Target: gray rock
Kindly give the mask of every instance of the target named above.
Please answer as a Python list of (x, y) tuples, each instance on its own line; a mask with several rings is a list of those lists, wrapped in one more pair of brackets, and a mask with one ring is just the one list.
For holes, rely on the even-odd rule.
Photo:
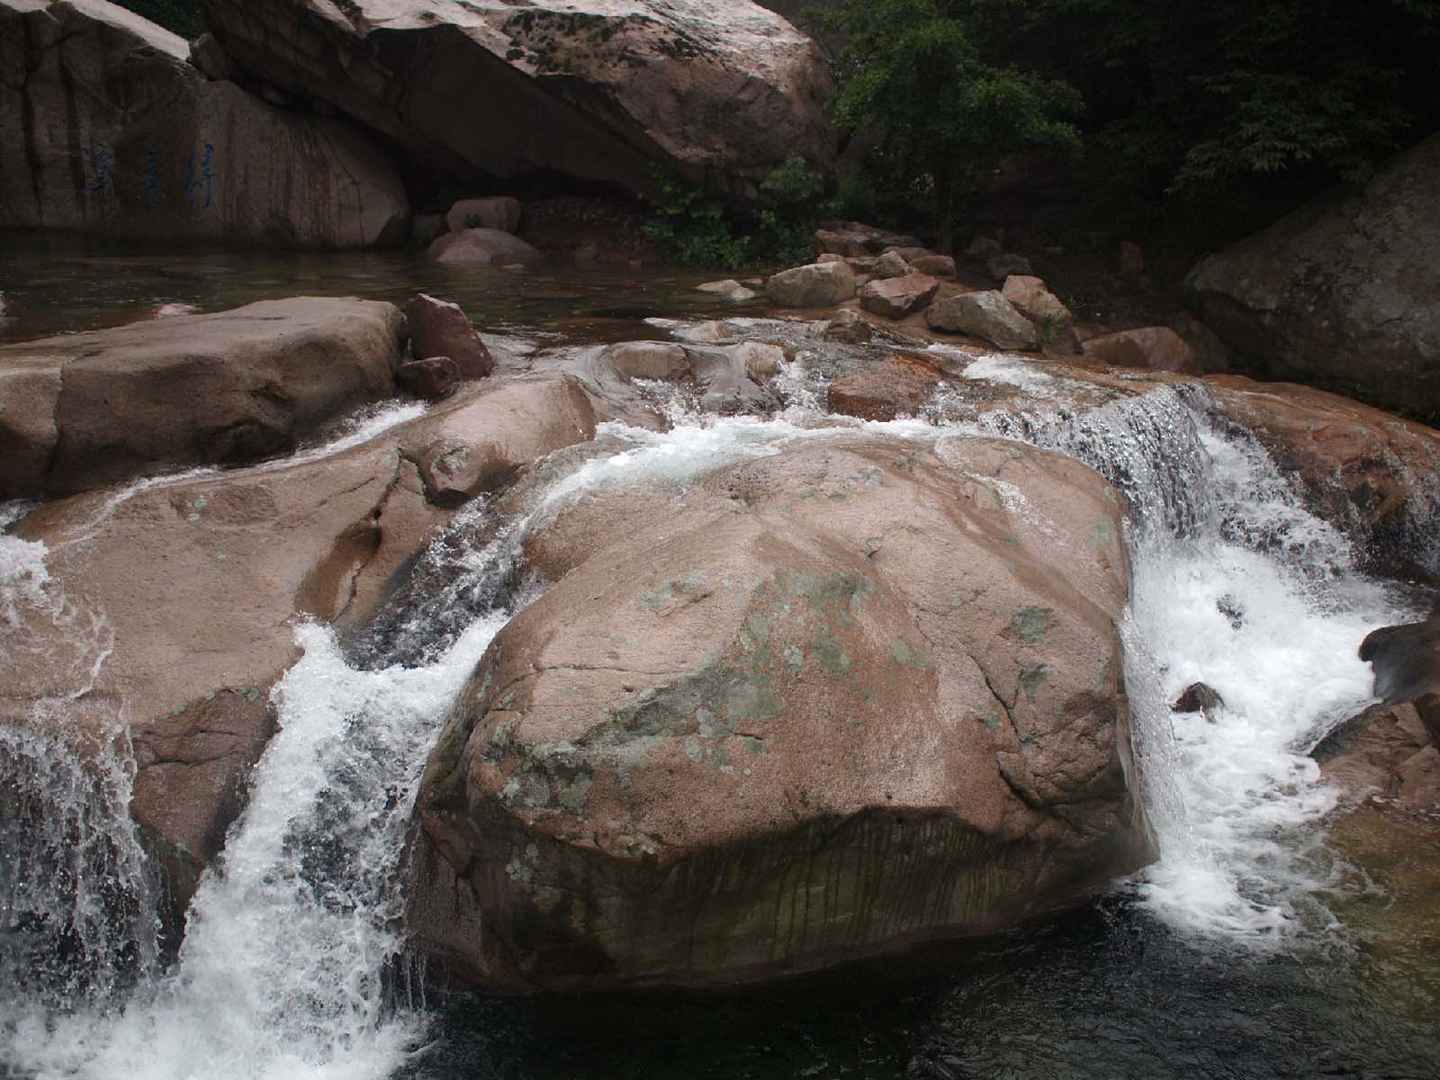
[(442, 265), (457, 266), (495, 266), (505, 268), (512, 266), (528, 267), (544, 262), (544, 254), (526, 242), (504, 231), (484, 228), (468, 228), (458, 232), (452, 232), (440, 237), (431, 244), (428, 255), (431, 260)]
[(463, 199), (453, 204), (445, 217), (450, 232), (457, 232), (474, 228), (492, 229), (513, 234), (518, 231), (522, 219), (523, 209), (519, 200), (510, 196), (496, 196), (492, 197)]
[(770, 277), (766, 283), (766, 295), (771, 302), (782, 307), (807, 308), (833, 307), (855, 298), (857, 287), (855, 276), (846, 263), (832, 262), (807, 265), (780, 272)]
[(980, 338), (1001, 349), (1035, 350), (1040, 344), (1036, 328), (997, 290), (951, 296), (930, 305), (926, 313), (927, 324), (933, 329), (945, 332), (964, 334)]
[(995, 281), (1003, 282), (1012, 275), (1019, 275), (1028, 276), (1034, 274), (1030, 262), (1026, 257), (1012, 253), (1003, 253), (991, 257), (987, 261), (987, 270)]

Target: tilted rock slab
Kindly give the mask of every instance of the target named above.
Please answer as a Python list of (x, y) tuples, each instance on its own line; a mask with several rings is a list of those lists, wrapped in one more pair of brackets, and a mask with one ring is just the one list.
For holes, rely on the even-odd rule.
[(0, 347), (0, 498), (71, 494), (119, 481), (196, 465), (233, 465), (287, 451), (324, 423), (360, 405), (394, 396), (394, 374), (405, 342), (405, 320), (399, 309), (388, 303), (342, 298), (303, 297), (255, 303), (232, 311), (145, 321), (117, 328), (55, 337)]
[(1386, 167), (1361, 193), (1345, 197), (1331, 196), (1298, 210), (1266, 230), (1200, 262), (1185, 281), (1189, 299), (1206, 324), (1268, 377), (1292, 379), (1363, 397), (1378, 405), (1430, 417), (1440, 416), (1440, 262), (1435, 255), (1440, 246), (1440, 136), (1433, 136)]
[(4, 147), (4, 168), (0, 168), (0, 227), (28, 227), (161, 239), (201, 239), (301, 249), (356, 248), (403, 240), (408, 231), (409, 202), (397, 172), (371, 141), (347, 121), (275, 108), (230, 82), (211, 82), (187, 61), (189, 47), (183, 39), (106, 0), (0, 0), (0, 146)]
[(350, 0), (209, 0), (206, 6), (210, 29), (240, 67), (292, 93), (327, 102), (392, 139), (429, 167), (506, 179), (543, 171), (616, 184), (641, 194), (653, 193), (657, 164), (742, 193), (795, 153), (823, 166), (834, 156), (823, 110), (831, 87), (818, 47), (779, 17), (745, 0), (716, 4), (703, 0), (534, 0), (519, 6), (507, 0)]
[(1077, 461), (999, 440), (946, 440), (935, 446), (842, 434), (712, 473), (686, 490), (600, 491), (563, 512), (526, 545), (532, 566), (557, 583), (497, 636), (440, 736), (421, 783), (408, 919), (413, 941), (459, 981), (509, 991), (724, 985), (808, 970), (934, 938), (988, 933), (1078, 901), (1154, 856), (1132, 785), (1118, 621), (1128, 597), (1119, 495)]

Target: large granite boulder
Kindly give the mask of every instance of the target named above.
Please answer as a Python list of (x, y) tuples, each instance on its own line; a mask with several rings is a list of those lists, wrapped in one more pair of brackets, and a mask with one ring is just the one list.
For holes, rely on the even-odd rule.
[(833, 156), (824, 110), (831, 82), (817, 46), (782, 19), (745, 0), (719, 5), (698, 0), (498, 0), (399, 2), (395, 0), (207, 0), (209, 27), (239, 67), (288, 92), (327, 102), (405, 147), (418, 163), (459, 173), (507, 179), (543, 172), (615, 184), (641, 194), (653, 193), (657, 165), (742, 193), (793, 154), (824, 166)]
[(0, 227), (31, 227), (159, 239), (197, 239), (309, 249), (355, 248), (402, 241), (408, 230), (408, 199), (397, 172), (372, 142), (347, 121), (275, 108), (232, 83), (210, 81), (188, 62), (189, 46), (182, 39), (106, 0), (0, 0), (0, 142), (5, 148), (0, 177)]
[(977, 337), (1001, 349), (1036, 350), (1041, 344), (1037, 329), (1000, 291), (990, 290), (953, 295), (930, 305), (925, 312), (927, 325), (933, 330)]
[(951, 438), (933, 446), (840, 434), (712, 473), (684, 489), (604, 490), (568, 507), (526, 543), (531, 565), (556, 584), (496, 637), (440, 736), (421, 783), (408, 919), (413, 942), (458, 980), (509, 992), (657, 985), (715, 986), (794, 973), (935, 938), (992, 932), (1079, 901), (1154, 857), (1133, 786), (1118, 624), (1128, 595), (1120, 497), (1078, 462), (1005, 441)]
[(845, 262), (826, 262), (806, 265), (784, 270), (769, 277), (766, 282), (766, 294), (769, 301), (777, 306), (797, 308), (816, 308), (833, 307), (855, 298), (857, 287), (855, 275)]
[(113, 329), (67, 335), (0, 347), (0, 498), (71, 494), (126, 479), (196, 465), (231, 465), (287, 451), (322, 424), (357, 406), (392, 396), (394, 375), (405, 341), (405, 319), (398, 308), (384, 302), (312, 297), (260, 302), (227, 312), (151, 320)]
[(1432, 419), (1440, 416), (1440, 262), (1434, 257), (1440, 243), (1440, 136), (1434, 136), (1395, 160), (1361, 192), (1325, 199), (1295, 212), (1270, 228), (1198, 264), (1185, 282), (1191, 302), (1206, 323), (1263, 375), (1309, 383), (1358, 396), (1385, 407)]

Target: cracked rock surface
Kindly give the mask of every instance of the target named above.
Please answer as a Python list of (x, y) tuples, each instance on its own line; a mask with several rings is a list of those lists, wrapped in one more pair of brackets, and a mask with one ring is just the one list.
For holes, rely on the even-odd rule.
[(950, 438), (929, 446), (847, 434), (714, 471), (688, 489), (605, 490), (563, 511), (526, 544), (529, 564), (556, 584), (500, 632), (451, 718), (423, 779), (410, 922), (422, 946), (461, 980), (511, 990), (726, 984), (819, 967), (935, 937), (994, 931), (1065, 904), (1150, 860), (1149, 832), (1127, 786), (1129, 735), (1117, 624), (1129, 593), (1118, 494), (1077, 461), (1009, 442)]

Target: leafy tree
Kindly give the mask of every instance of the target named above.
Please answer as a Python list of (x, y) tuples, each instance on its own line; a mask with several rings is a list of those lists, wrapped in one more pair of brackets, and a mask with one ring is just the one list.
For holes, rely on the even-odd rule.
[(203, 0), (116, 0), (118, 5), (134, 12), (186, 38), (193, 38), (204, 32), (205, 24), (203, 9)]
[(817, 17), (844, 42), (835, 64), (839, 90), (832, 109), (839, 125), (849, 130), (874, 130), (895, 176), (926, 191), (932, 200), (942, 248), (953, 247), (954, 220), (960, 200), (975, 190), (981, 177), (1004, 155), (1039, 147), (1077, 147), (1079, 133), (1070, 120), (1081, 110), (1080, 96), (1066, 83), (992, 58), (981, 47), (983, 39), (974, 24), (981, 7), (961, 0), (849, 0)]

